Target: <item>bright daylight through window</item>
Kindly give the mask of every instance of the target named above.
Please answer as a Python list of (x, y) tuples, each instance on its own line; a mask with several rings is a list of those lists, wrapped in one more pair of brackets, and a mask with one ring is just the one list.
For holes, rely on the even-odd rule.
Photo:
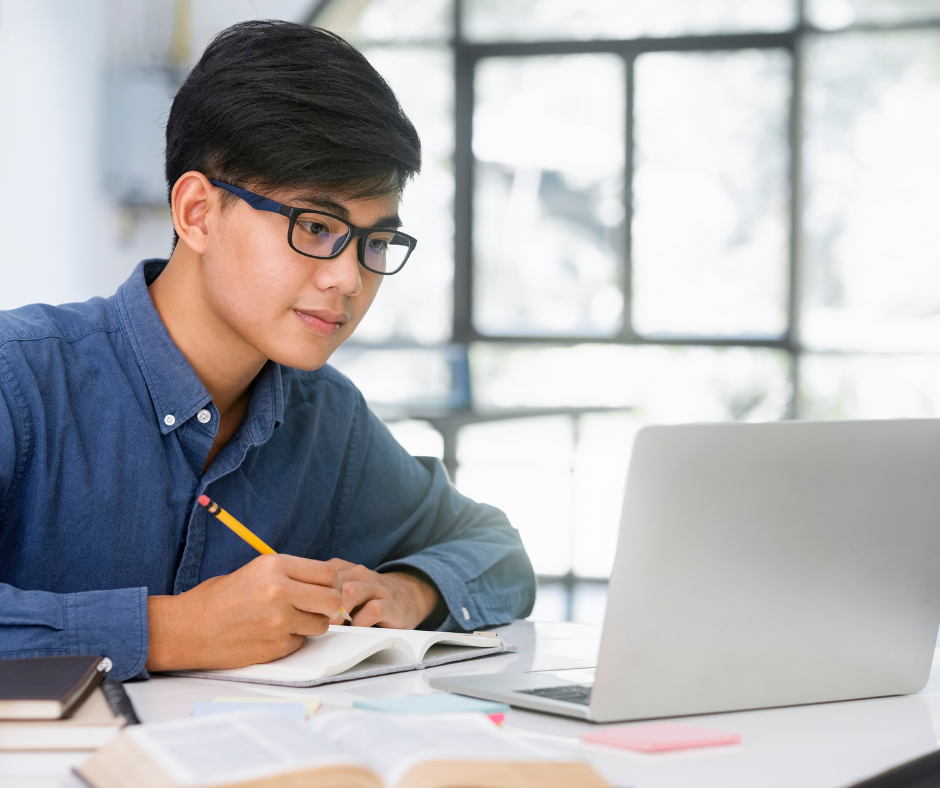
[(462, 491), (503, 508), (520, 531), (542, 582), (535, 616), (598, 622), (603, 610), (631, 441), (640, 426), (653, 422), (940, 416), (940, 49), (940, 0), (372, 0), (346, 33), (388, 79), (423, 138), (425, 169), (404, 195), (403, 225), (421, 241), (405, 276), (390, 278), (354, 340), (335, 357), (410, 452), (441, 456)]

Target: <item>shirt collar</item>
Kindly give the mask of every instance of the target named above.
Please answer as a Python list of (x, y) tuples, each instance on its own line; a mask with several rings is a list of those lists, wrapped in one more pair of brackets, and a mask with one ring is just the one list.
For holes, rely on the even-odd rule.
[(255, 443), (264, 444), (271, 436), (274, 429), (280, 426), (283, 421), (283, 387), (280, 365), (269, 360), (258, 376), (246, 416), (250, 433)]
[[(172, 339), (152, 301), (148, 288), (168, 264), (166, 259), (143, 260), (114, 296), (116, 311), (147, 385), (162, 434), (168, 434), (187, 421), (211, 401), (211, 396), (189, 362)], [(252, 437), (259, 442), (267, 441), (275, 427), (283, 422), (283, 394), (280, 365), (268, 361), (257, 381), (247, 416)]]

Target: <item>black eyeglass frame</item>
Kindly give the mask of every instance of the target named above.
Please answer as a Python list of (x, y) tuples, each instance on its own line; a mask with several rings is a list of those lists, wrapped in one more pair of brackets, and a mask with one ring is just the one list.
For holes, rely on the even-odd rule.
[[(219, 181), (210, 179), (210, 183), (234, 194), (246, 202), (254, 209), (281, 214), (289, 219), (288, 236), (289, 246), (297, 253), (313, 259), (334, 259), (342, 253), (353, 239), (362, 238), (361, 242), (357, 243), (357, 260), (368, 271), (384, 276), (392, 275), (401, 271), (417, 244), (417, 239), (393, 228), (359, 228), (341, 217), (324, 211), (289, 206), (242, 188)], [(339, 221), (349, 228), (349, 233), (340, 248), (329, 255), (323, 256), (314, 255), (300, 251), (293, 243), (293, 231), (298, 218), (304, 214), (313, 214), (325, 216)], [(380, 232), (385, 233), (394, 232), (396, 239), (406, 240), (408, 251), (400, 265), (394, 271), (378, 271), (365, 264), (364, 245), (369, 235)]]

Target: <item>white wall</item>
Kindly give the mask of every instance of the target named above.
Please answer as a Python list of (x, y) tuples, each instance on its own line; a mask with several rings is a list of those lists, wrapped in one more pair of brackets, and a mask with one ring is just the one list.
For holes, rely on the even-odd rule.
[(0, 310), (34, 302), (62, 303), (112, 293), (141, 259), (169, 254), (172, 228), (165, 210), (135, 216), (115, 204), (102, 186), (102, 106), (104, 73), (109, 66), (153, 65), (154, 55), (165, 50), (174, 9), (190, 5), (189, 63), (195, 62), (208, 40), (224, 26), (249, 18), (303, 19), (312, 0), (195, 0), (191, 3), (151, 0), (0, 0)]

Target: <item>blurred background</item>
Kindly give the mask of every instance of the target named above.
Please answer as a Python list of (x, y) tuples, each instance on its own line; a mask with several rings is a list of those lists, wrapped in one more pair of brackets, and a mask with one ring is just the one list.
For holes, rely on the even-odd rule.
[(441, 457), (460, 491), (503, 508), (520, 530), (541, 582), (534, 619), (601, 622), (632, 438), (643, 424), (694, 421), (940, 416), (940, 0), (132, 0), (0, 0), (0, 310), (35, 301), (58, 303), (111, 294), (142, 258), (169, 255), (171, 228), (162, 175), (163, 127), (174, 90), (216, 32), (246, 18), (279, 18), (328, 27), (357, 45), (391, 84), (424, 141), (425, 171), (405, 192), (404, 228), (421, 242), (403, 273), (388, 280), (355, 337), (333, 357), (410, 452)]

